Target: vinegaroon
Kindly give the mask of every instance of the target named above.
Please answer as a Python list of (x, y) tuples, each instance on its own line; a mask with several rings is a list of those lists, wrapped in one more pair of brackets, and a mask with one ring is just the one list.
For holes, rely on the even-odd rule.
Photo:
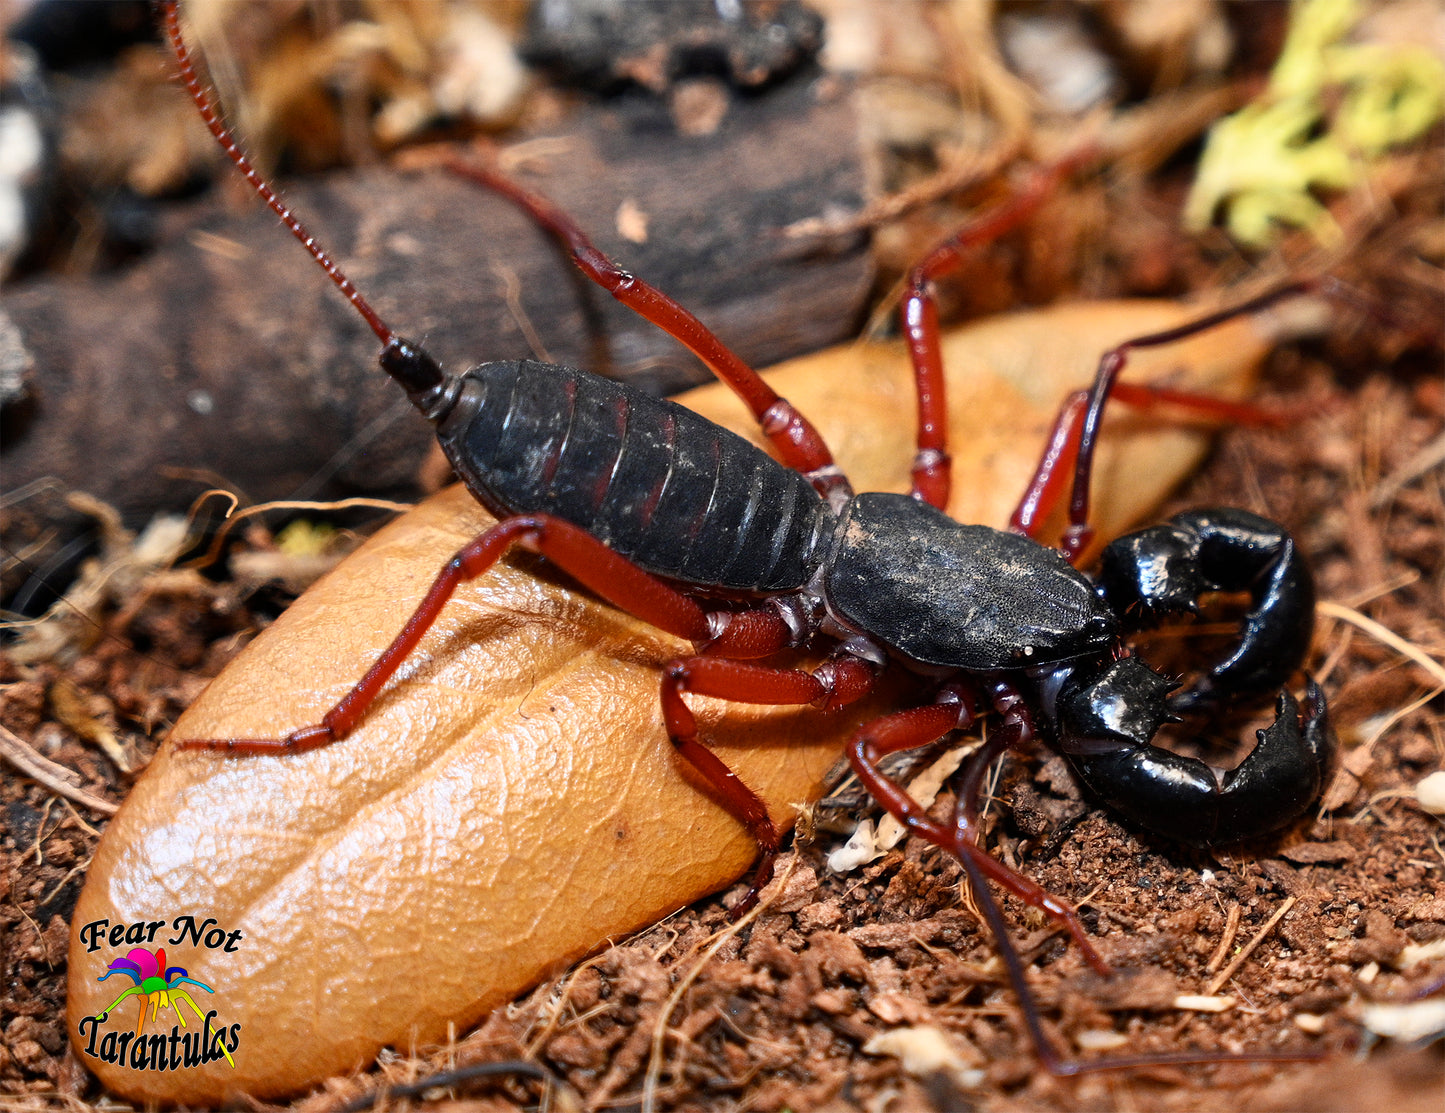
[[(1063, 753), (1092, 791), (1131, 820), (1174, 839), (1194, 844), (1233, 843), (1273, 831), (1297, 819), (1317, 797), (1331, 748), (1324, 697), (1310, 680), (1302, 709), (1285, 684), (1302, 664), (1312, 633), (1314, 594), (1310, 571), (1287, 531), (1270, 520), (1236, 509), (1197, 510), (1109, 543), (1096, 580), (1073, 566), (1089, 544), (1088, 487), (1100, 416), (1110, 395), (1140, 402), (1167, 392), (1116, 383), (1130, 349), (1170, 343), (1294, 291), (1285, 290), (1181, 327), (1127, 342), (1105, 355), (1092, 388), (1070, 399), (1009, 532), (955, 522), (943, 513), (950, 481), (937, 320), (930, 284), (957, 264), (966, 248), (1022, 220), (1049, 186), (1048, 176), (941, 245), (910, 274), (903, 324), (917, 379), (919, 431), (911, 495), (854, 492), (811, 424), (682, 306), (606, 259), (565, 215), (513, 182), (460, 160), (451, 169), (505, 195), (563, 242), (582, 271), (623, 303), (679, 339), (745, 402), (773, 446), (778, 460), (686, 409), (579, 370), (527, 360), (493, 361), (452, 376), (421, 347), (391, 330), (250, 165), (220, 120), (193, 70), (173, 0), (163, 5), (165, 27), (186, 85), (214, 136), (255, 189), (321, 266), (381, 341), (380, 363), (431, 423), (456, 473), (498, 521), (455, 554), (390, 647), (323, 719), (280, 738), (185, 739), (178, 746), (250, 755), (298, 753), (345, 739), (463, 581), (483, 575), (514, 544), (538, 552), (608, 602), (697, 646), (697, 655), (670, 662), (660, 679), (663, 711), (670, 742), (756, 840), (760, 856), (745, 907), (771, 876), (780, 836), (762, 801), (700, 740), (687, 694), (747, 703), (841, 708), (867, 696), (886, 667), (907, 668), (933, 684), (933, 701), (864, 723), (847, 746), (852, 769), (873, 796), (907, 828), (958, 858), (988, 922), (1042, 1062), (1053, 1073), (1231, 1058), (1194, 1052), (1085, 1062), (1062, 1060), (1047, 1038), (998, 906), (986, 891), (990, 879), (1054, 919), (1101, 974), (1110, 969), (1087, 937), (1076, 910), (978, 847), (982, 775), (1003, 752), (1044, 740)], [(1249, 594), (1234, 650), (1182, 691), (1127, 650), (1125, 637), (1166, 617), (1187, 613), (1210, 591)], [(1218, 778), (1208, 766), (1151, 744), (1166, 719), (1277, 693), (1275, 719), (1240, 766)], [(988, 740), (967, 760), (952, 821), (936, 822), (878, 767), (882, 758), (969, 728), (987, 712), (998, 718)], [(1033, 539), (1068, 482), (1073, 477), (1062, 553)], [(759, 663), (782, 649), (832, 647), (826, 661), (811, 671)], [(1172, 396), (1199, 409), (1226, 409), (1205, 399)], [(1262, 1052), (1247, 1059), (1300, 1058), (1298, 1054)]]

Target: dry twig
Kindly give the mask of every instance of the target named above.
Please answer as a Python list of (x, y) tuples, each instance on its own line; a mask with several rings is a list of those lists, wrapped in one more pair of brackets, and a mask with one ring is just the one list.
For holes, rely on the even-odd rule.
[(1205, 991), (1205, 996), (1216, 996), (1219, 991), (1237, 972), (1253, 951), (1284, 917), (1297, 901), (1297, 897), (1290, 896), (1260, 930), (1240, 951), (1224, 970), (1213, 979)]
[(22, 774), (36, 781), (56, 794), (104, 815), (114, 815), (119, 807), (69, 783), (66, 777), (75, 775), (62, 766), (44, 757), (5, 727), (0, 726), (0, 755)]

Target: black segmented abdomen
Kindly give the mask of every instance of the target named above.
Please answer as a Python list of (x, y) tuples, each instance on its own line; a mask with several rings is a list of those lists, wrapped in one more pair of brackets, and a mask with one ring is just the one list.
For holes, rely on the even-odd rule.
[(807, 480), (743, 439), (682, 407), (586, 372), (529, 360), (483, 364), (465, 373), (460, 398), (438, 427), (439, 440), (459, 475), (494, 513), (549, 512), (576, 524), (649, 571), (680, 581), (732, 590), (787, 591), (805, 586), (831, 542), (834, 518)]

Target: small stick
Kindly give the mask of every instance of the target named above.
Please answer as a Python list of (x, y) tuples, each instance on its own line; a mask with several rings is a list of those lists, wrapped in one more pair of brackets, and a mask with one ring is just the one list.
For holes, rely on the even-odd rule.
[(1269, 920), (1241, 950), (1224, 970), (1214, 978), (1206, 990), (1205, 996), (1214, 996), (1234, 975), (1247, 959), (1259, 943), (1270, 933), (1297, 901), (1298, 897), (1290, 896)]
[(1441, 683), (1445, 683), (1445, 666), (1437, 662), (1414, 644), (1406, 641), (1387, 628), (1350, 608), (1330, 601), (1319, 601), (1315, 607), (1318, 614), (1353, 624), (1396, 652), (1408, 658)]
[(329, 501), (299, 500), (273, 500), (239, 510), (235, 509), (235, 497), (228, 492), (211, 492), (207, 491), (192, 507), (193, 515), (204, 499), (215, 493), (231, 498), (233, 505), (226, 515), (205, 555), (188, 563), (188, 567), (204, 568), (217, 563), (225, 540), (236, 524), (248, 518), (275, 510), (310, 510), (330, 512), (361, 507), (404, 513), (416, 504), (361, 496)]
[(341, 1113), (363, 1113), (385, 1100), (421, 1097), (429, 1090), (485, 1079), (514, 1076), (529, 1077), (542, 1082), (545, 1092), (555, 1096), (558, 1106), (567, 1110), (579, 1110), (582, 1106), (569, 1087), (542, 1064), (523, 1060), (478, 1063), (425, 1076), (413, 1082), (394, 1085), (385, 1085), (342, 1106)]
[(1227, 915), (1227, 921), (1222, 938), (1206, 966), (1206, 972), (1213, 974), (1218, 970), (1223, 963), (1230, 947), (1233, 943), (1237, 933), (1242, 913), (1241, 906), (1236, 902), (1231, 907)]
[(69, 783), (66, 778), (71, 771), (41, 755), (7, 728), (0, 726), (0, 755), (24, 775), (31, 778), (58, 795), (107, 816), (114, 815), (118, 806)]
[(1175, 997), (1171, 1004), (1175, 1009), (1193, 1011), (1213, 1013), (1220, 1013), (1226, 1011), (1234, 1006), (1235, 998), (1227, 996), (1210, 996), (1183, 994)]

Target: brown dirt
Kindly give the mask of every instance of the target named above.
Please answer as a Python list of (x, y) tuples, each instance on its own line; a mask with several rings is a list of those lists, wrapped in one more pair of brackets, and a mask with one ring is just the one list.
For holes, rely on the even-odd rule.
[[(1400, 999), (1442, 977), (1445, 959), (1397, 970), (1403, 946), (1445, 941), (1441, 823), (1412, 802), (1414, 785), (1445, 765), (1445, 725), (1440, 696), (1400, 715), (1430, 689), (1428, 676), (1365, 633), (1333, 619), (1322, 622), (1312, 663), (1329, 693), (1343, 752), (1327, 810), (1278, 841), (1234, 854), (1183, 851), (1131, 831), (1081, 797), (1059, 761), (1044, 751), (1007, 761), (990, 809), (989, 846), (1052, 891), (1083, 902), (1088, 931), (1122, 975), (1102, 983), (1037, 915), (1011, 899), (1003, 902), (1055, 1041), (1072, 1049), (1083, 1032), (1122, 1032), (1129, 1050), (1306, 1048), (1320, 1061), (1158, 1069), (1055, 1079), (1041, 1072), (986, 934), (960, 897), (958, 865), (916, 840), (851, 876), (832, 874), (821, 861), (836, 835), (798, 848), (791, 878), (767, 910), (700, 962), (741, 890), (706, 901), (562, 974), (445, 1048), (396, 1053), (363, 1075), (334, 1079), (285, 1108), (310, 1113), (456, 1065), (528, 1056), (563, 1080), (552, 1100), (597, 1109), (639, 1106), (655, 1038), (661, 1040), (660, 1109), (1078, 1110), (1102, 1109), (1435, 1110), (1443, 1081), (1440, 1045), (1413, 1050), (1375, 1043), (1361, 1028), (1361, 1007), (1373, 998)], [(1439, 466), (1409, 477), (1424, 448), (1445, 430), (1438, 304), (1406, 304), (1404, 332), (1367, 317), (1340, 326), (1327, 342), (1282, 350), (1270, 371), (1269, 399), (1300, 414), (1286, 430), (1234, 429), (1177, 504), (1228, 502), (1273, 515), (1293, 528), (1315, 565), (1323, 599), (1354, 606), (1437, 659), (1445, 645), (1445, 491)], [(108, 724), (139, 771), (180, 709), (268, 615), (248, 608), (231, 585), (188, 584), (133, 597), (75, 662), (22, 665), (0, 654), (0, 723), (110, 802), (122, 799), (132, 778), (81, 738), (92, 721)], [(0, 851), (5, 882), (0, 921), (0, 1109), (96, 1108), (107, 1101), (69, 1050), (63, 1019), (68, 919), (104, 821), (8, 770), (0, 785)], [(1120, 230), (1113, 241), (1116, 290), (1156, 285), (1161, 253), (1173, 285), (1217, 263), (1195, 246), (1136, 241)], [(974, 1086), (953, 1068), (908, 1072), (897, 1057), (862, 1050), (876, 1035), (913, 1024), (943, 1029), (958, 1066), (982, 1071)], [(1295, 903), (1222, 988), (1237, 1004), (1219, 1015), (1174, 1008), (1176, 993), (1202, 993), (1219, 966), (1211, 962), (1237, 910), (1232, 951), (1252, 938), (1288, 899)], [(538, 1103), (534, 1082), (504, 1080), (429, 1095), (426, 1108), (510, 1109)], [(1362, 289), (1394, 300), (1395, 257), (1382, 248), (1357, 252), (1349, 276)], [(1439, 181), (1418, 186), (1418, 210), (1439, 219)], [(702, 968), (670, 1011), (667, 998), (699, 964)], [(1167, 208), (1171, 186), (1162, 182), (1150, 202)]]

